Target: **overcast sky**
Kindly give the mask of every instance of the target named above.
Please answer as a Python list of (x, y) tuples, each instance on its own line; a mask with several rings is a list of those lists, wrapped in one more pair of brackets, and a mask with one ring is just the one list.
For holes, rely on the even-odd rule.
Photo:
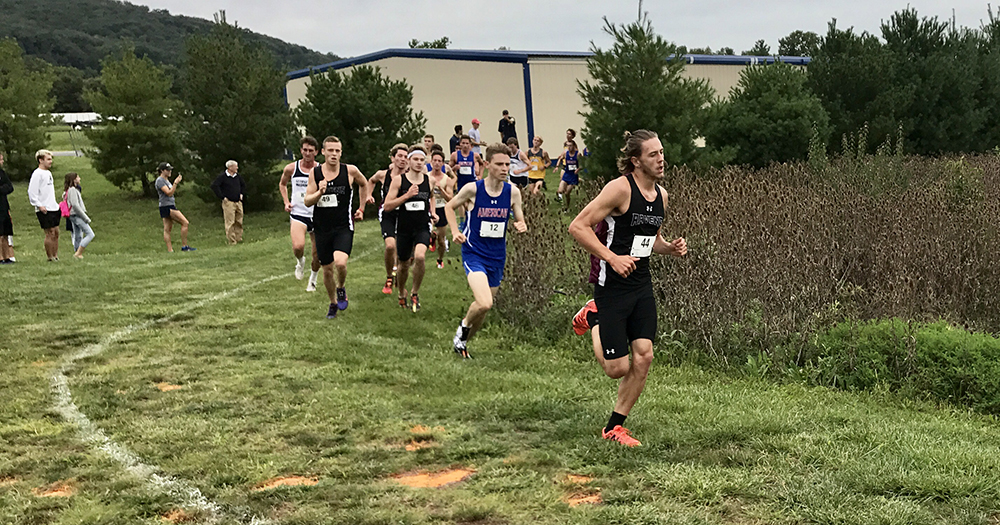
[[(592, 41), (602, 48), (609, 48), (610, 40), (602, 31), (602, 16), (614, 22), (627, 22), (636, 18), (638, 2), (631, 0), (509, 0), (502, 2), (435, 0), (377, 0), (368, 2), (333, 0), (129, 0), (136, 3), (180, 14), (210, 19), (217, 10), (226, 10), (227, 19), (252, 30), (320, 51), (350, 57), (394, 47), (406, 47), (409, 39), (432, 40), (448, 35), (453, 49), (495, 49), (501, 46), (519, 50), (587, 51)], [(976, 27), (987, 17), (987, 1), (960, 0), (944, 1), (902, 0), (895, 2), (864, 0), (815, 1), (811, 0), (758, 0), (754, 2), (707, 0), (696, 2), (645, 0), (642, 9), (648, 12), (657, 32), (677, 44), (692, 47), (732, 47), (737, 53), (751, 47), (756, 40), (764, 38), (776, 53), (779, 39), (796, 29), (824, 34), (829, 21), (836, 17), (839, 27), (877, 32), (881, 21), (910, 4), (922, 15), (951, 20), (953, 8), (958, 25)]]

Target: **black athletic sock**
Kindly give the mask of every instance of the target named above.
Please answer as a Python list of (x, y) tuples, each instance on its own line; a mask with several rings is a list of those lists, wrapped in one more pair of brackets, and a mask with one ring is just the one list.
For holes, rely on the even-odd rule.
[(608, 423), (605, 429), (605, 432), (609, 432), (614, 429), (614, 427), (619, 425), (623, 425), (627, 416), (620, 414), (616, 412), (612, 412)]
[(468, 340), (470, 329), (470, 327), (466, 326), (464, 320), (460, 323), (461, 329), (461, 340), (466, 341)]
[(586, 318), (588, 325), (592, 328), (598, 325), (598, 312), (594, 311), (590, 311), (586, 313)]

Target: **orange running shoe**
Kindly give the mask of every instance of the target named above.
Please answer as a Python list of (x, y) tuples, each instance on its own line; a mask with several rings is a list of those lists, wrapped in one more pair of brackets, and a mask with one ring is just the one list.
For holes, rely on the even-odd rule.
[(387, 278), (387, 279), (382, 291), (383, 294), (391, 294), (393, 290), (392, 291), (393, 285), (393, 281), (394, 281), (392, 277)]
[(587, 319), (587, 314), (590, 312), (597, 312), (596, 302), (592, 298), (576, 313), (572, 321), (573, 330), (578, 335), (582, 335), (591, 328)]
[(603, 439), (608, 440), (616, 441), (628, 447), (640, 446), (642, 443), (631, 436), (631, 432), (620, 425), (616, 425), (611, 431), (605, 431), (603, 428), (601, 432)]

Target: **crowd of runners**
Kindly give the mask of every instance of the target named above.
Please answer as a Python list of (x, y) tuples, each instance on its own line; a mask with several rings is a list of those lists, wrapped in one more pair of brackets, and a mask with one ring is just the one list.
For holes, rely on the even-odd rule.
[[(457, 148), (448, 156), (429, 134), (417, 145), (396, 144), (390, 149), (387, 167), (366, 178), (356, 166), (344, 163), (344, 144), (333, 135), (320, 142), (309, 136), (300, 139), (300, 158), (284, 167), (278, 188), (289, 216), (295, 278), (305, 279), (307, 235), (312, 249), (306, 292), (316, 291), (320, 273), (330, 301), (326, 317), (332, 320), (349, 306), (346, 283), (356, 221), (363, 219), (366, 206), (378, 204), (378, 218), (384, 244), (385, 294), (396, 292), (399, 306), (417, 312), (421, 310), (420, 289), (425, 276), (427, 251), (436, 252), (437, 268), (444, 268), (444, 255), (452, 243), (461, 247), (461, 260), (473, 298), (464, 317), (458, 320), (452, 343), (455, 354), (471, 359), (470, 342), (483, 324), (503, 280), (508, 230), (523, 234), (529, 231), (522, 208), (523, 192), (538, 193), (544, 187), (546, 168), (552, 163), (540, 137), (534, 137), (530, 149), (522, 151), (516, 137), (486, 146), (484, 155), (475, 150), (483, 144), (456, 128)], [(591, 255), (594, 295), (573, 318), (572, 325), (577, 334), (591, 333), (595, 358), (607, 376), (620, 380), (617, 401), (601, 437), (629, 446), (640, 445), (622, 425), (643, 390), (653, 356), (657, 319), (648, 260), (653, 253), (682, 257), (688, 251), (683, 237), (668, 242), (660, 233), (668, 196), (658, 182), (664, 178), (663, 148), (655, 132), (641, 130), (626, 134), (618, 166), (621, 176), (609, 182), (574, 218), (568, 231)], [(50, 260), (55, 260), (60, 212), (52, 186), (50, 151), (39, 151), (39, 164), (28, 192), (46, 236), (45, 248)], [(170, 180), (173, 166), (161, 162), (155, 182), (167, 249), (172, 252), (172, 226), (179, 224), (183, 251), (194, 250), (187, 243), (189, 220), (177, 209), (174, 196), (182, 176)], [(580, 155), (573, 130), (568, 130), (563, 151), (554, 159), (562, 174), (557, 193), (565, 213), (578, 180)], [(93, 235), (79, 192), (79, 176), (68, 174), (65, 185), (67, 197), (78, 211), (72, 223), (83, 233), (76, 245), (78, 257)], [(359, 192), (358, 207), (352, 210), (355, 188)], [(0, 243), (0, 250), (9, 250), (7, 243)]]
[[(343, 144), (333, 135), (320, 142), (309, 136), (300, 141), (300, 159), (285, 166), (279, 187), (289, 218), (296, 279), (304, 279), (306, 234), (312, 243), (312, 269), (306, 290), (315, 291), (320, 269), (330, 300), (326, 318), (333, 319), (349, 305), (346, 289), (347, 267), (353, 244), (354, 220), (362, 220), (366, 205), (378, 204), (378, 218), (384, 244), (385, 294), (396, 293), (399, 306), (418, 313), (428, 251), (436, 253), (438, 269), (451, 242), (460, 246), (462, 263), (473, 298), (465, 316), (458, 321), (452, 342), (455, 354), (471, 359), (469, 343), (483, 324), (503, 280), (508, 229), (523, 235), (528, 229), (522, 208), (523, 192), (537, 193), (543, 189), (546, 168), (552, 163), (538, 136), (527, 151), (521, 149), (516, 138), (486, 146), (484, 155), (474, 151), (474, 141), (469, 135), (460, 135), (449, 158), (428, 134), (420, 145), (397, 144), (389, 151), (388, 166), (366, 179), (355, 166), (342, 163)], [(653, 355), (657, 318), (648, 260), (653, 253), (682, 257), (688, 251), (683, 237), (668, 242), (660, 233), (667, 201), (666, 191), (657, 184), (664, 176), (663, 148), (655, 133), (643, 130), (627, 133), (618, 168), (622, 175), (611, 182), (571, 221), (570, 234), (591, 254), (594, 295), (571, 321), (575, 331), (581, 335), (590, 330), (595, 357), (607, 376), (620, 380), (617, 401), (601, 437), (632, 447), (641, 443), (622, 425), (644, 388)], [(572, 191), (579, 182), (579, 154), (573, 130), (568, 130), (564, 150), (555, 160), (562, 173), (557, 196), (567, 211)], [(351, 210), (355, 186), (360, 193), (357, 210)], [(324, 163), (315, 161), (321, 152)]]

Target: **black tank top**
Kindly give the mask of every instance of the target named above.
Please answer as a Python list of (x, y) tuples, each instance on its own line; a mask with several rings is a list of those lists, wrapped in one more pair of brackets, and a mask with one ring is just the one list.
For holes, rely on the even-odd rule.
[(647, 201), (639, 189), (631, 173), (626, 176), (631, 189), (631, 196), (629, 206), (626, 212), (618, 217), (608, 215), (605, 219), (608, 227), (606, 246), (616, 255), (631, 255), (638, 258), (635, 270), (625, 279), (612, 269), (605, 261), (601, 261), (598, 285), (618, 289), (632, 289), (651, 285), (648, 259), (664, 217), (664, 208), (660, 187), (655, 185), (656, 193), (655, 201)]
[[(429, 229), (431, 192), (429, 178), (423, 174), (422, 182), (418, 186), (418, 193), (398, 207), (397, 226), (397, 231), (417, 231), (421, 229)], [(404, 173), (401, 177), (398, 195), (404, 195), (409, 189), (413, 185)]]
[[(399, 209), (395, 209), (390, 212), (386, 212), (383, 210), (385, 201), (387, 197), (391, 183), (393, 170), (393, 166), (391, 164), (387, 169), (382, 184), (382, 202), (379, 209), (380, 215), (380, 222), (386, 218), (394, 221)], [(405, 172), (403, 176), (405, 177)]]
[[(353, 217), (351, 213), (353, 194), (353, 189), (346, 164), (341, 163), (337, 177), (328, 182), (325, 193), (314, 206), (313, 219), (315, 231), (326, 233), (345, 227), (353, 230)], [(315, 166), (313, 175), (317, 184), (324, 180), (322, 164)]]

